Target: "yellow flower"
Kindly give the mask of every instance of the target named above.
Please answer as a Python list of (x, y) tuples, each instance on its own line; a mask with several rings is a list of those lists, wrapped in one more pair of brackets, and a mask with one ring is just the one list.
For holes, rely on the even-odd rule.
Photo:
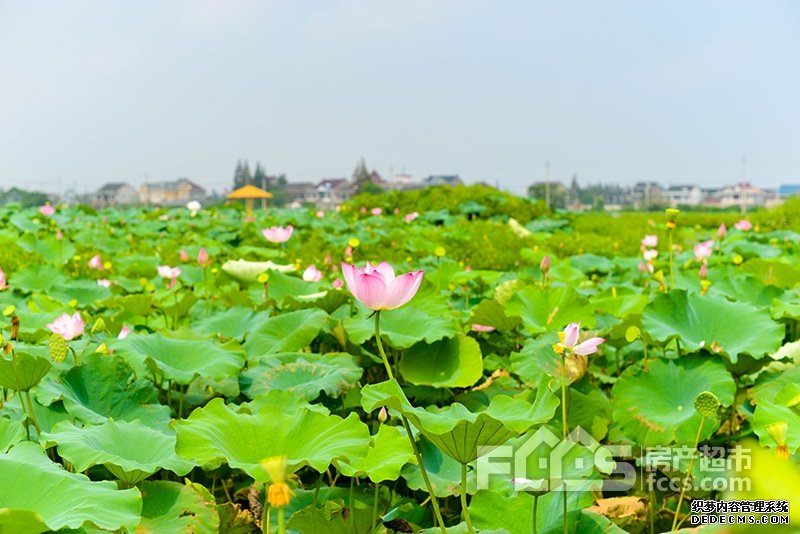
[(435, 248), (434, 253), (437, 257), (443, 257), (446, 253), (445, 247), (439, 246)]
[(788, 431), (788, 423), (784, 421), (769, 424), (766, 429), (768, 433), (778, 446), (776, 452), (777, 456), (782, 459), (787, 459), (790, 457), (788, 445), (786, 443)]
[(294, 493), (287, 483), (287, 459), (285, 456), (269, 457), (261, 461), (261, 465), (267, 473), (271, 481), (267, 489), (267, 501), (269, 505), (274, 508), (282, 508), (288, 505)]
[(348, 240), (348, 245), (353, 248), (355, 248), (359, 246), (360, 244), (360, 240), (357, 238), (352, 238)]
[(266, 284), (269, 280), (269, 274), (267, 273), (263, 273), (259, 275), (258, 274), (257, 281), (262, 284)]

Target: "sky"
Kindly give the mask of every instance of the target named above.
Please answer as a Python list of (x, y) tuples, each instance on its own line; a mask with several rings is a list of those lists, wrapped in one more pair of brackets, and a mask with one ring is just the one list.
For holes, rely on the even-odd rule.
[(764, 187), (800, 181), (800, 2), (571, 0), (562, 1), (382, 0), (150, 0), (46, 1), (0, 0), (0, 188), (17, 186), (54, 192), (75, 188), (83, 194), (107, 182), (138, 183), (187, 177), (219, 192), (230, 187), (237, 160), (263, 164), (268, 173), (285, 173), (290, 181), (317, 181), (326, 177), (350, 176), (360, 157), (385, 177), (404, 171), (418, 179), (431, 174), (458, 174), (468, 182), (484, 181), (519, 194), (544, 175), (548, 160), (552, 180), (630, 184), (640, 181), (717, 186), (746, 179)]

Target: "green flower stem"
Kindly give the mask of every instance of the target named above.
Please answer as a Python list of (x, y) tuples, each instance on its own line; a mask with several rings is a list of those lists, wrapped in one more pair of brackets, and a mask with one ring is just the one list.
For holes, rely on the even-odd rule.
[(264, 497), (262, 509), (261, 520), (262, 533), (269, 533), (269, 523), (270, 519), (269, 514), (268, 493), (268, 483), (264, 483)]
[(75, 362), (76, 366), (80, 366), (81, 365), (80, 360), (78, 356), (76, 351), (70, 346), (68, 346), (69, 350), (72, 352)]
[[(565, 351), (562, 356), (561, 391), (562, 421), (562, 429), (563, 439), (566, 440), (569, 432), (567, 415), (566, 396), (566, 362), (567, 352)], [(563, 517), (564, 534), (568, 534), (568, 523), (567, 519), (568, 499), (565, 483), (564, 482), (563, 493)]]
[[(424, 464), (422, 457), (415, 440), (409, 423), (406, 417), (401, 412), (401, 417), (421, 473), (431, 500), (435, 517), (441, 529), (442, 534), (446, 534), (445, 524), (441, 515), (440, 509), (426, 470)], [(380, 329), (380, 318), (381, 310), (375, 312), (375, 335), (379, 352), (390, 380), (395, 380), (390, 366), (381, 340)]]
[(534, 499), (532, 517), (532, 530), (533, 534), (537, 534), (538, 532), (537, 522), (538, 504), (539, 495), (534, 493), (533, 497)]
[(372, 533), (375, 534), (376, 532), (376, 527), (378, 511), (379, 495), (379, 483), (375, 483), (375, 491), (373, 504), (372, 517)]
[(460, 494), (462, 508), (462, 512), (470, 534), (474, 534), (474, 530), (472, 525), (467, 503), (467, 464), (462, 463), (461, 466), (461, 496)]
[(669, 257), (670, 279), (670, 289), (674, 289), (675, 281), (674, 277), (673, 258), (673, 229), (669, 227), (668, 232)]
[(37, 436), (41, 434), (41, 429), (36, 418), (34, 408), (31, 397), (29, 391), (26, 390), (24, 393), (26, 398), (30, 416), (34, 426), (37, 432)]
[(278, 533), (281, 534), (285, 534), (286, 530), (285, 529), (285, 509), (282, 507), (278, 509)]
[(684, 496), (687, 480), (692, 476), (691, 472), (695, 458), (695, 454), (699, 441), (705, 419), (705, 416), (702, 416), (690, 458), (687, 471), (686, 479), (683, 481), (678, 503), (675, 512), (671, 530), (676, 530), (680, 513), (680, 510)]

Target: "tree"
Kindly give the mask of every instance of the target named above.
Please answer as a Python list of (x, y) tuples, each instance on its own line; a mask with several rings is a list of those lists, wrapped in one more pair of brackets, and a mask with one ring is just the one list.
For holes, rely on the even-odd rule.
[(243, 163), (239, 160), (236, 167), (234, 174), (234, 189), (240, 188), (251, 183), (252, 179), (248, 163), (246, 161)]
[(365, 163), (363, 157), (358, 163), (353, 173), (352, 180), (354, 185), (354, 189), (356, 194), (360, 193), (368, 187), (367, 184), (371, 184), (370, 174)]
[(253, 183), (258, 187), (264, 189), (267, 185), (268, 178), (264, 169), (257, 161), (253, 177)]

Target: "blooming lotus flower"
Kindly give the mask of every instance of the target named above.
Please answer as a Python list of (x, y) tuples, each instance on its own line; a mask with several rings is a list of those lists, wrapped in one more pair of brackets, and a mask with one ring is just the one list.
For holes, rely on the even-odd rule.
[(317, 269), (314, 264), (311, 264), (303, 273), (302, 279), (309, 282), (315, 282), (319, 281), (322, 277), (322, 272)]
[(98, 286), (107, 288), (110, 287), (111, 284), (110, 280), (106, 279), (98, 279), (97, 282)]
[(177, 277), (181, 274), (181, 269), (178, 267), (172, 267), (165, 265), (161, 266), (158, 266), (158, 275), (165, 279), (169, 279), (170, 281), (169, 287), (171, 288), (175, 285)]
[(65, 313), (55, 319), (52, 323), (47, 325), (47, 328), (52, 332), (61, 335), (66, 341), (76, 338), (83, 334), (84, 330), (84, 324), (79, 312), (76, 312), (71, 316)]
[(405, 215), (404, 219), (406, 223), (409, 223), (413, 221), (417, 218), (419, 217), (419, 213), (415, 211)]
[(416, 293), (421, 283), (424, 272), (421, 270), (396, 276), (392, 267), (387, 262), (382, 262), (375, 266), (368, 262), (363, 270), (346, 263), (341, 264), (343, 275), (348, 288), (355, 298), (368, 308), (376, 311), (396, 309), (410, 301)]
[(656, 235), (645, 235), (641, 242), (641, 246), (644, 247), (656, 247), (658, 243), (658, 236)]
[(40, 214), (44, 215), (45, 216), (52, 216), (55, 212), (55, 208), (49, 204), (45, 204), (41, 206), (40, 205), (39, 210)]
[(182, 262), (187, 262), (189, 259), (188, 253), (184, 250), (180, 250), (179, 253), (179, 257)]
[(197, 260), (198, 264), (202, 267), (206, 267), (210, 265), (211, 261), (207, 252), (205, 248), (201, 248), (198, 253)]
[(88, 264), (87, 264), (89, 268), (102, 271), (103, 269), (103, 263), (100, 255), (94, 255), (88, 262)]
[(191, 216), (193, 217), (202, 209), (202, 205), (199, 201), (193, 200), (191, 201), (190, 201), (186, 204), (186, 208), (191, 212)]
[(752, 223), (745, 219), (743, 219), (739, 221), (733, 226), (738, 230), (741, 231), (747, 231), (751, 229), (752, 229)]
[(658, 255), (658, 251), (653, 249), (643, 250), (643, 256), (646, 261), (651, 262), (655, 260), (655, 259)]
[(378, 207), (375, 207), (370, 210), (372, 215), (376, 216), (380, 216), (381, 215), (383, 211), (382, 208)]
[(496, 330), (496, 328), (492, 326), (483, 325), (479, 324), (472, 324), (471, 326), (471, 330), (477, 332), (491, 332)]
[(8, 287), (7, 283), (6, 276), (3, 270), (0, 267), (0, 290), (5, 289)]
[(718, 229), (716, 234), (719, 239), (724, 239), (726, 235), (727, 231), (727, 227), (723, 222), (718, 228)]
[(126, 326), (123, 325), (118, 335), (118, 339), (123, 339), (125, 338), (131, 333), (131, 329)]
[(701, 243), (695, 245), (693, 250), (695, 257), (698, 261), (702, 261), (708, 258), (712, 254), (713, 250), (713, 239), (705, 242)]
[(562, 354), (567, 350), (573, 354), (582, 356), (592, 354), (598, 351), (597, 347), (605, 341), (605, 338), (596, 337), (592, 337), (578, 344), (580, 332), (580, 323), (570, 323), (563, 332), (558, 333), (560, 342), (554, 345), (554, 349), (557, 353)]
[(269, 241), (273, 243), (283, 243), (289, 240), (293, 232), (293, 225), (289, 225), (286, 227), (280, 227), (274, 226), (270, 228), (266, 228), (261, 230), (263, 236)]

